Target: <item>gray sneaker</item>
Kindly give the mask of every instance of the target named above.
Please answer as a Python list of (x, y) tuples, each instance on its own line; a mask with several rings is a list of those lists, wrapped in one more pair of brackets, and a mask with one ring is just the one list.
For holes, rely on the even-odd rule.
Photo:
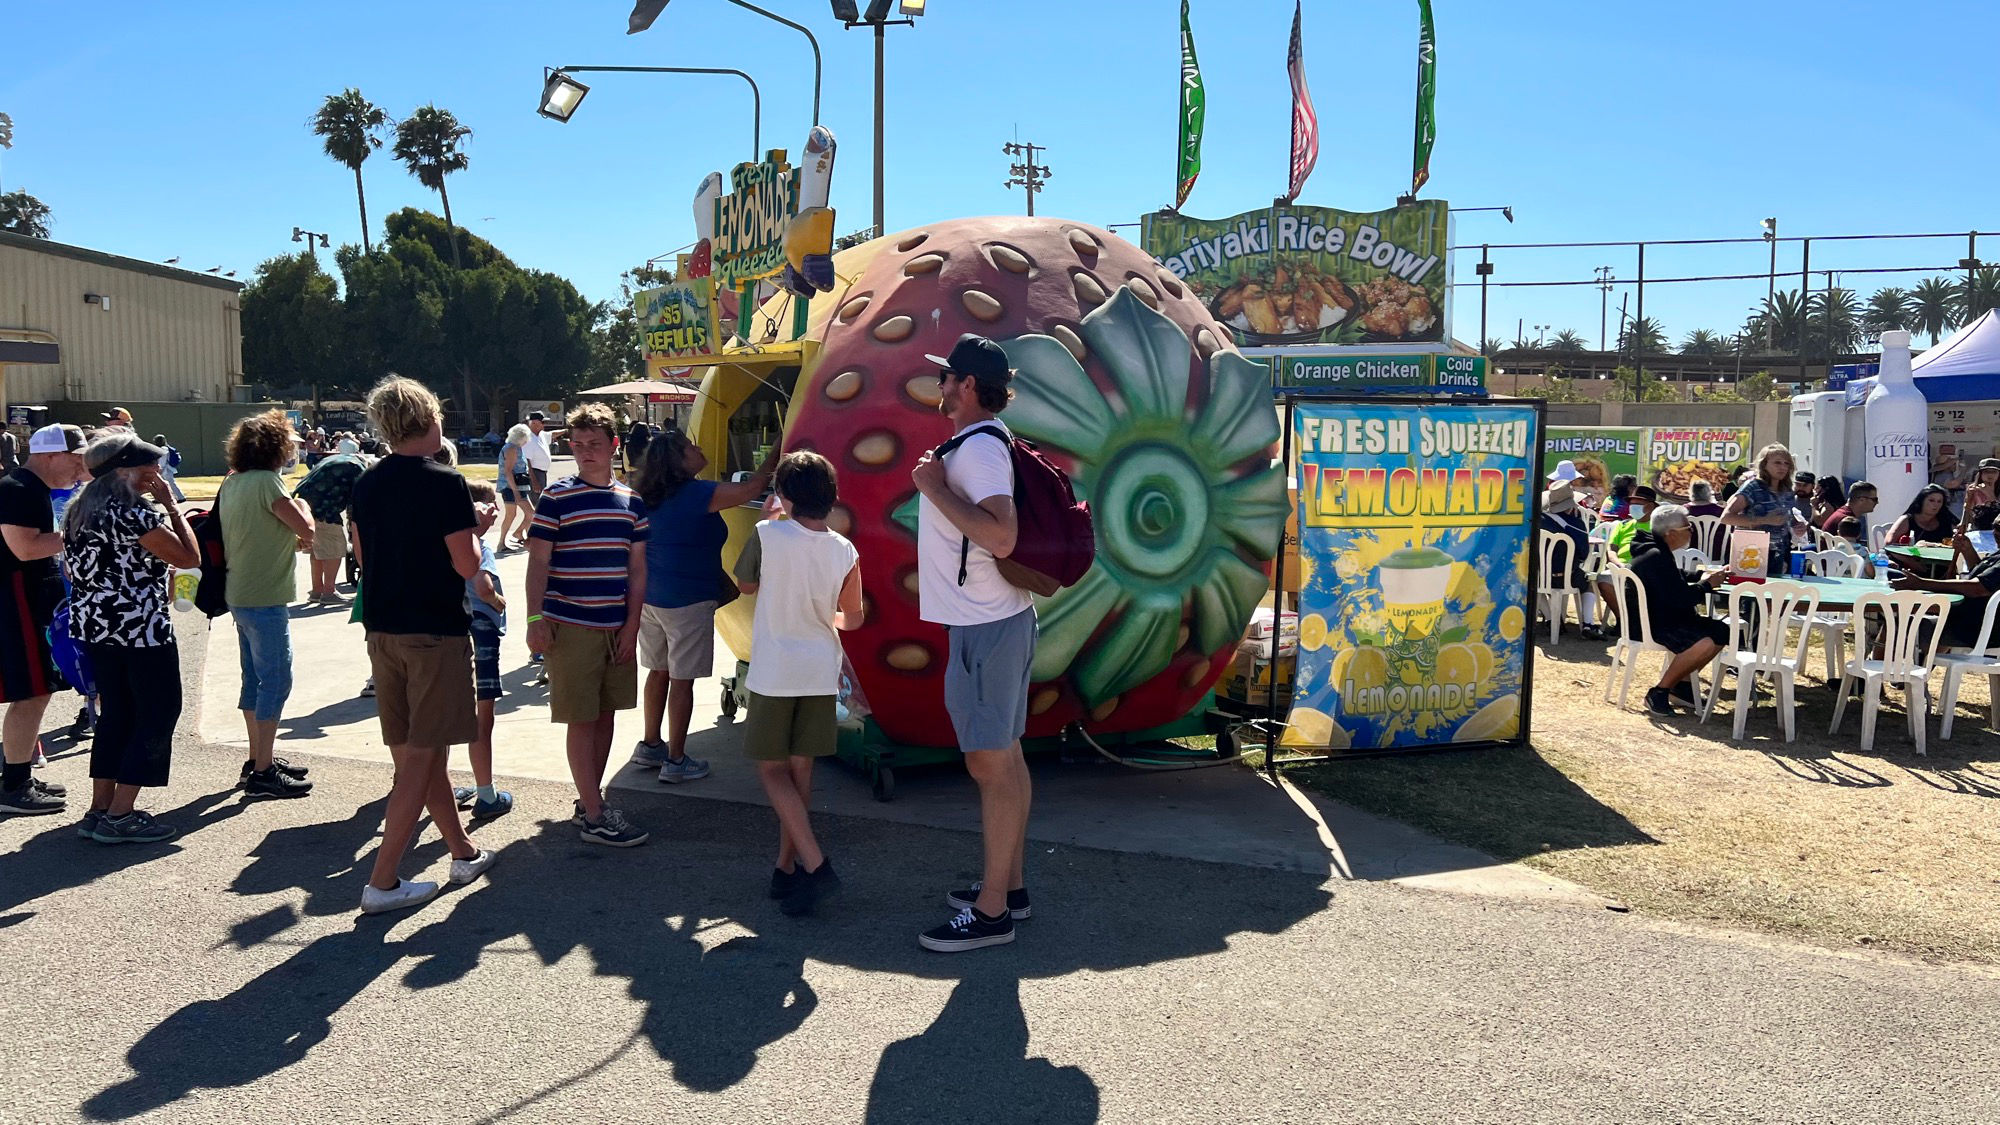
[(648, 742), (642, 739), (635, 746), (632, 757), (633, 763), (643, 768), (655, 769), (668, 762), (668, 748), (665, 742)]
[(100, 843), (110, 844), (127, 843), (161, 843), (173, 839), (179, 832), (172, 827), (161, 823), (144, 811), (134, 810), (121, 817), (112, 817), (108, 813), (100, 815), (90, 837)]
[(659, 766), (658, 779), (661, 783), (673, 784), (700, 779), (709, 775), (709, 762), (685, 755), (677, 760), (667, 759)]
[(79, 837), (85, 839), (93, 839), (96, 828), (103, 815), (102, 810), (87, 810), (77, 825), (76, 832)]
[(649, 838), (649, 833), (631, 824), (619, 810), (607, 805), (601, 807), (601, 818), (595, 822), (587, 821), (579, 831), (580, 838), (585, 842), (616, 848), (629, 848), (644, 844)]

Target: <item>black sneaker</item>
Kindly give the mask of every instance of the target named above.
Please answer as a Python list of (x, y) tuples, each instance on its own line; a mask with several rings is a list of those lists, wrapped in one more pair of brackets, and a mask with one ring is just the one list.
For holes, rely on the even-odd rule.
[(1683, 679), (1670, 689), (1671, 696), (1692, 706), (1696, 706), (1698, 702), (1696, 697), (1694, 685), (1691, 679)]
[(94, 810), (88, 810), (78, 823), (76, 831), (79, 838), (88, 839), (94, 839), (94, 834), (99, 820), (103, 814), (103, 810)]
[(587, 820), (578, 833), (582, 841), (609, 847), (628, 848), (643, 845), (649, 838), (649, 833), (631, 824), (618, 809), (608, 806), (601, 806), (600, 820), (594, 822)]
[(159, 822), (146, 812), (134, 810), (121, 817), (100, 814), (92, 833), (92, 839), (104, 844), (133, 843), (164, 843), (178, 835), (177, 829)]
[[(1006, 897), (1006, 904), (1010, 917), (1017, 922), (1032, 917), (1032, 908), (1027, 890), (1023, 888), (1009, 891)], [(957, 910), (975, 909), (976, 901), (983, 887), (983, 882), (975, 882), (970, 888), (949, 892), (946, 897), (947, 904)]]
[(1586, 640), (1596, 641), (1605, 639), (1605, 633), (1600, 625), (1588, 624), (1581, 627), (1580, 634), (1582, 638)]
[(780, 904), (781, 913), (791, 916), (810, 915), (819, 903), (829, 900), (839, 891), (841, 883), (829, 860), (824, 858), (819, 868), (811, 872), (799, 871), (794, 877), (792, 888)]
[(796, 880), (801, 873), (795, 865), (794, 871), (788, 872), (774, 867), (771, 878), (767, 897), (772, 900), (781, 900), (787, 897), (790, 893)]
[(95, 720), (87, 706), (80, 710), (76, 718), (70, 727), (68, 733), (73, 742), (94, 735)]
[(62, 798), (51, 795), (45, 790), (31, 783), (10, 791), (0, 791), (0, 815), (49, 815), (62, 813), (66, 808), (66, 801)]
[(1647, 690), (1645, 697), (1645, 705), (1647, 710), (1652, 713), (1662, 715), (1670, 715), (1674, 713), (1671, 701), (1672, 697), (1668, 691), (1656, 687)]
[(242, 780), (241, 787), (247, 795), (259, 797), (294, 798), (307, 796), (312, 790), (313, 782), (300, 780), (282, 771), (274, 764), (272, 768), (264, 770), (254, 770)]
[(40, 790), (47, 795), (59, 799), (66, 799), (67, 793), (66, 786), (60, 783), (45, 781), (39, 778), (30, 777), (29, 785)]
[(949, 921), (918, 936), (919, 944), (927, 949), (942, 952), (961, 952), (993, 945), (1012, 943), (1015, 939), (1015, 926), (1011, 917), (987, 918), (971, 908), (962, 910)]

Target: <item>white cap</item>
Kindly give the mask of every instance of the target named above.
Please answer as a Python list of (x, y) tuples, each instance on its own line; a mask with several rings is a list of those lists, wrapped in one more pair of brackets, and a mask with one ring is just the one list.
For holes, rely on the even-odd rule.
[(50, 424), (34, 431), (29, 440), (29, 450), (30, 454), (75, 452), (84, 445), (83, 436), (80, 428), (59, 424)]
[(1577, 479), (1580, 474), (1571, 460), (1565, 459), (1559, 461), (1552, 472), (1548, 476), (1549, 481), (1558, 483), (1571, 481)]

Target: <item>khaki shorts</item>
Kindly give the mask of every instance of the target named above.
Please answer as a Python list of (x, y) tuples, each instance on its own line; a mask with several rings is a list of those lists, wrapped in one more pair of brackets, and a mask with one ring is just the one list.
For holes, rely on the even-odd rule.
[(471, 743), (477, 735), (471, 642), (468, 636), (370, 633), (367, 640), (383, 737), (388, 744), (438, 748)]
[(671, 679), (692, 680), (712, 676), (714, 640), (714, 618), (719, 603), (710, 600), (683, 607), (665, 608), (648, 605), (643, 607), (638, 641), (639, 663), (649, 670), (666, 671)]
[(826, 757), (834, 754), (837, 746), (836, 697), (831, 695), (795, 697), (768, 696), (748, 691), (748, 711), (743, 738), (744, 750), (749, 758), (759, 761), (782, 761), (792, 757)]
[(606, 713), (637, 707), (637, 663), (614, 664), (618, 631), (589, 628), (550, 620), (552, 639), (543, 663), (548, 678), (551, 717), (554, 722), (567, 724), (595, 722)]
[(326, 561), (343, 559), (348, 552), (348, 543), (344, 524), (337, 521), (316, 522), (311, 553), (313, 560)]

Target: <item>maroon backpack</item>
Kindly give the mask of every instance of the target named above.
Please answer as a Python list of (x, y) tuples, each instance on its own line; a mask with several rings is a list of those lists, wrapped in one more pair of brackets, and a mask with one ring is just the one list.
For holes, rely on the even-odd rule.
[[(986, 434), (1007, 442), (1013, 467), (1017, 533), (1015, 548), (1009, 557), (995, 559), (1000, 573), (1011, 584), (1045, 597), (1080, 581), (1095, 561), (1094, 527), (1087, 503), (1076, 500), (1070, 478), (1031, 443), (992, 426), (976, 426), (936, 447), (936, 456), (943, 458), (972, 436)], [(962, 538), (959, 585), (966, 581), (970, 541)]]

